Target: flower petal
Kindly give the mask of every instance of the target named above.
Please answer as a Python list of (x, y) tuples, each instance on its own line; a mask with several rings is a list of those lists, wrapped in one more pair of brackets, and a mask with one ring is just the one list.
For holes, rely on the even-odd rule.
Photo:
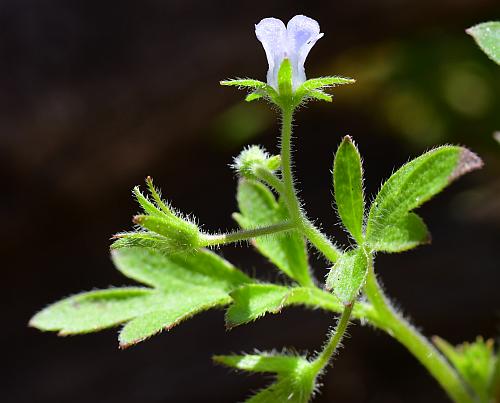
[(290, 58), (293, 70), (293, 87), (296, 88), (306, 80), (304, 65), (307, 55), (318, 39), (320, 39), (323, 35), (320, 31), (319, 24), (314, 19), (301, 15), (297, 15), (290, 20), (287, 25), (287, 57)]
[(262, 44), (264, 48), (269, 66), (267, 77), (268, 84), (277, 89), (277, 76), (280, 65), (286, 52), (287, 37), (285, 24), (281, 20), (274, 18), (265, 18), (255, 25), (255, 30), (257, 38)]

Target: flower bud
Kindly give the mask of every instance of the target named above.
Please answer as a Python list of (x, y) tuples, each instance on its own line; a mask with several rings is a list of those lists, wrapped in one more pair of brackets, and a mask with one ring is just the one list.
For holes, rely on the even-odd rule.
[(272, 156), (263, 148), (253, 145), (255, 146), (250, 146), (242, 151), (239, 156), (235, 158), (233, 167), (237, 173), (246, 178), (251, 179), (255, 178), (254, 172), (257, 167), (261, 167), (273, 171), (279, 169), (281, 165), (281, 159), (279, 155)]

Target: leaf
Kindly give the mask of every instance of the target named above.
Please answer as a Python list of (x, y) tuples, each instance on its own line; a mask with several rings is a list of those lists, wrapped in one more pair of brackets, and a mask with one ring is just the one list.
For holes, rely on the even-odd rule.
[[(282, 271), (302, 285), (308, 286), (313, 284), (309, 269), (307, 252), (304, 238), (298, 233), (294, 231), (288, 231), (287, 233), (277, 234), (270, 236), (256, 238), (253, 242), (258, 251), (265, 256)], [(234, 218), (243, 229), (252, 229), (281, 222), (289, 218), (286, 208), (282, 203), (278, 203), (270, 190), (264, 185), (258, 182), (249, 180), (241, 180), (238, 187), (237, 198), (241, 214), (235, 214)]]
[(495, 357), (493, 346), (493, 340), (484, 341), (482, 337), (478, 337), (474, 343), (465, 343), (456, 347), (436, 336), (432, 339), (436, 345), (457, 370), (460, 375), (468, 384), (480, 397), (483, 402), (494, 401), (495, 386), (494, 384), (495, 368), (497, 364), (498, 357)]
[(257, 100), (263, 97), (264, 96), (260, 93), (256, 91), (254, 91), (246, 96), (245, 101), (247, 102), (251, 102), (255, 100)]
[(360, 155), (350, 136), (345, 136), (335, 156), (333, 173), (334, 185), (334, 192), (338, 213), (343, 223), (359, 245), (363, 242), (363, 233), (362, 229), (364, 210), (364, 196), (362, 186), (362, 168)]
[[(228, 308), (226, 312), (226, 326), (230, 328), (244, 324), (255, 320), (263, 316), (268, 313), (276, 314), (288, 306), (301, 305), (314, 309), (321, 308), (333, 312), (341, 313), (343, 310), (343, 306), (336, 296), (328, 292), (312, 287), (290, 287), (273, 284), (248, 284), (242, 286), (230, 293), (233, 302)], [(352, 316), (355, 318), (366, 318), (369, 308), (363, 303), (359, 303), (354, 306)]]
[(215, 356), (213, 361), (234, 368), (250, 372), (259, 372), (276, 374), (276, 381), (266, 388), (262, 390), (252, 397), (246, 400), (246, 403), (266, 403), (277, 402), (306, 403), (310, 401), (316, 386), (316, 374), (309, 361), (304, 357), (293, 355), (280, 355), (272, 353), (264, 353), (256, 355)]
[[(455, 146), (442, 146), (426, 153), (404, 165), (389, 178), (382, 187), (371, 206), (366, 227), (366, 241), (369, 246), (377, 244), (379, 238), (386, 238), (385, 231), (393, 231), (393, 227), (409, 212), (422, 204), (441, 191), (453, 181), (464, 174), (481, 167), (482, 163), (481, 159), (466, 148)], [(403, 238), (400, 243), (406, 243)]]
[[(277, 93), (275, 89), (266, 83), (258, 80), (250, 79), (234, 79), (230, 80), (219, 81), (222, 86), (235, 86), (240, 88), (258, 90), (259, 92), (263, 91), (265, 95), (269, 96), (269, 98), (273, 99), (277, 97)], [(252, 100), (257, 98), (253, 98)]]
[(321, 101), (332, 102), (332, 96), (327, 94), (324, 92), (320, 90), (312, 90), (307, 93), (307, 97)]
[(308, 362), (305, 358), (292, 355), (277, 355), (273, 353), (264, 353), (258, 354), (218, 356), (214, 356), (213, 360), (218, 363), (230, 367), (249, 372), (285, 374), (289, 372), (293, 372), (303, 359), (307, 364)]
[(368, 257), (365, 251), (361, 248), (356, 249), (342, 254), (328, 274), (326, 282), (327, 288), (333, 291), (339, 300), (345, 305), (352, 304), (363, 286), (366, 278), (368, 267)]
[(225, 86), (231, 86), (244, 87), (258, 89), (263, 89), (267, 87), (269, 85), (266, 83), (258, 80), (250, 79), (230, 79), (232, 80), (228, 80), (220, 81), (220, 85)]
[(307, 80), (297, 88), (296, 95), (300, 97), (309, 96), (310, 93), (315, 90), (319, 90), (325, 88), (333, 87), (337, 85), (350, 84), (356, 81), (353, 79), (336, 76), (329, 76), (327, 77), (323, 77), (315, 78)]
[(154, 291), (148, 288), (128, 287), (94, 291), (78, 294), (51, 305), (38, 313), (30, 320), (30, 326), (46, 331), (58, 331), (62, 335), (95, 332), (109, 327), (118, 325), (143, 313), (151, 304), (154, 299)]
[(75, 334), (92, 332), (125, 323), (119, 337), (120, 347), (126, 347), (139, 342), (165, 329), (169, 329), (186, 319), (201, 311), (217, 306), (227, 305), (231, 300), (229, 293), (236, 288), (252, 280), (221, 258), (211, 252), (204, 250), (184, 256), (180, 255), (166, 256), (157, 251), (138, 248), (115, 250), (112, 255), (115, 265), (123, 274), (153, 288), (120, 288), (88, 292), (65, 299), (44, 309), (31, 320), (30, 324), (42, 330), (59, 331), (60, 334)]
[(400, 252), (408, 250), (422, 244), (430, 243), (431, 237), (426, 225), (420, 217), (414, 213), (409, 213), (405, 215), (398, 221), (391, 225), (388, 225), (376, 240), (370, 243), (370, 247), (375, 251), (392, 252)]
[(284, 308), (291, 305), (304, 305), (313, 308), (320, 306), (326, 307), (330, 310), (334, 311), (341, 312), (343, 308), (339, 301), (332, 295), (315, 288), (309, 287), (289, 287), (272, 284), (247, 284), (231, 292), (231, 296), (234, 302), (229, 307), (226, 312), (226, 326), (230, 328), (250, 322), (263, 316), (267, 313), (277, 314)]
[(493, 22), (487, 22), (476, 25), (468, 29), (466, 32), (471, 35), (479, 46), (488, 56), (490, 58), (498, 64), (500, 64), (500, 21)]

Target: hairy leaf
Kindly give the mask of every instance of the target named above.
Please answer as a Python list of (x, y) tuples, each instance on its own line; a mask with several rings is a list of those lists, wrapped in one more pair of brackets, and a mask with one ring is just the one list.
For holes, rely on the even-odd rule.
[(361, 159), (359, 152), (349, 136), (345, 136), (335, 156), (333, 173), (334, 185), (334, 192), (338, 213), (343, 223), (358, 244), (363, 243), (363, 233), (364, 197), (362, 185), (363, 177)]
[(500, 64), (500, 21), (493, 21), (491, 22), (487, 22), (476, 25), (468, 29), (466, 32), (471, 35), (482, 50), (494, 61), (498, 64)]
[[(254, 244), (258, 251), (265, 256), (292, 279), (296, 280), (299, 284), (307, 286), (313, 284), (309, 270), (308, 259), (305, 241), (301, 235), (293, 230), (285, 233), (256, 238)], [(239, 182), (237, 198), (239, 207), (241, 213), (233, 216), (243, 229), (251, 229), (281, 222), (289, 218), (286, 208), (282, 203), (278, 203), (270, 190), (264, 185), (258, 182), (249, 180), (243, 180)]]
[(432, 339), (436, 345), (457, 370), (460, 375), (480, 397), (483, 402), (494, 401), (495, 386), (495, 369), (498, 359), (495, 355), (493, 347), (493, 340), (484, 341), (482, 337), (478, 337), (474, 343), (465, 343), (456, 347), (453, 346), (444, 340), (436, 336)]
[(234, 368), (250, 372), (260, 372), (276, 374), (276, 381), (250, 398), (246, 400), (246, 403), (263, 403), (280, 402), (303, 403), (309, 402), (314, 392), (316, 384), (316, 374), (311, 366), (310, 362), (304, 357), (293, 355), (279, 355), (271, 353), (264, 353), (257, 355), (221, 356), (215, 356), (214, 360), (219, 363)]
[(420, 217), (414, 213), (408, 213), (391, 225), (387, 225), (377, 238), (373, 241), (371, 241), (369, 245), (374, 251), (393, 252), (400, 252), (408, 250), (422, 244), (430, 243), (431, 237), (426, 225)]
[(376, 244), (379, 238), (385, 238), (384, 232), (389, 228), (394, 227), (410, 211), (416, 208), (441, 191), (454, 180), (466, 173), (482, 166), (482, 162), (479, 157), (467, 149), (456, 146), (443, 146), (428, 152), (404, 165), (389, 178), (382, 187), (371, 206), (366, 229), (366, 238), (368, 245)]
[(211, 252), (205, 250), (185, 255), (166, 256), (160, 252), (141, 248), (128, 248), (112, 252), (113, 260), (120, 271), (127, 276), (153, 288), (120, 288), (83, 293), (63, 300), (44, 309), (31, 320), (30, 324), (42, 330), (58, 331), (62, 334), (75, 334), (92, 332), (120, 324), (126, 323), (119, 335), (120, 347), (126, 347), (141, 341), (165, 329), (169, 329), (185, 319), (201, 311), (217, 306), (227, 305), (231, 300), (229, 293), (236, 288), (251, 281), (247, 276), (240, 272), (227, 262)]
[[(276, 314), (286, 307), (294, 305), (302, 305), (313, 309), (320, 308), (333, 312), (342, 312), (343, 306), (337, 297), (325, 291), (311, 287), (289, 287), (272, 284), (247, 284), (239, 288), (230, 293), (234, 303), (229, 306), (226, 312), (226, 325), (230, 328), (253, 321), (263, 316), (268, 313)], [(356, 318), (365, 318), (369, 309), (365, 304), (361, 303), (355, 305), (352, 316)]]
[(342, 254), (328, 274), (326, 282), (327, 288), (332, 290), (339, 300), (345, 305), (351, 304), (355, 300), (364, 284), (367, 274), (369, 259), (365, 251), (361, 248), (356, 249)]

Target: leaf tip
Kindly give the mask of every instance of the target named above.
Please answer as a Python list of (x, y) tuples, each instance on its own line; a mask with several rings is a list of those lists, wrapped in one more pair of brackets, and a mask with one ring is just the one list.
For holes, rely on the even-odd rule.
[(461, 176), (469, 172), (482, 168), (484, 164), (481, 158), (476, 154), (466, 148), (461, 148), (460, 153), (457, 164), (449, 177), (449, 183), (457, 179)]

